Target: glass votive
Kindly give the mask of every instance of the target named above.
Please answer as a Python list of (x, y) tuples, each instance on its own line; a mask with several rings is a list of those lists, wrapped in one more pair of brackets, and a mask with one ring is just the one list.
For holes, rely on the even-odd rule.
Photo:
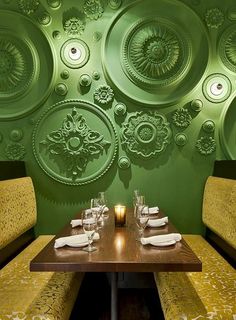
[(124, 226), (126, 222), (126, 206), (118, 205), (117, 204), (114, 208), (115, 212), (115, 226), (120, 227)]

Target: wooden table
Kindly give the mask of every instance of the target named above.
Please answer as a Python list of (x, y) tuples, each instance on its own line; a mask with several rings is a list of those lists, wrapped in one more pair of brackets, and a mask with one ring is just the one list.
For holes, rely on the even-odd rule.
[[(70, 224), (66, 225), (64, 229), (30, 262), (30, 271), (58, 271), (91, 272), (111, 272), (111, 297), (112, 319), (117, 319), (117, 272), (146, 272), (169, 271), (202, 271), (202, 266), (201, 262), (183, 239), (175, 244), (167, 247), (157, 247), (149, 245), (144, 246), (135, 239), (138, 237), (138, 232), (133, 215), (133, 210), (129, 209), (127, 213), (127, 222), (125, 227), (115, 228), (114, 223), (114, 211), (110, 209), (109, 217), (105, 222), (100, 234), (100, 240), (94, 243), (98, 250), (91, 253), (83, 251), (79, 248), (64, 247), (58, 249), (54, 249), (54, 242), (56, 238), (82, 233), (82, 227), (77, 227), (72, 229)], [(177, 232), (174, 226), (169, 222), (166, 226), (157, 228), (146, 228), (144, 236), (148, 236)], [(159, 217), (163, 216), (160, 212)]]

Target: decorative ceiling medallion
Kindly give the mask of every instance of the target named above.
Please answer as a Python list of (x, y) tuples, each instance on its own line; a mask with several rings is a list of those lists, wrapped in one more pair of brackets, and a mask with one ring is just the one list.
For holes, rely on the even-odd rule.
[(172, 133), (168, 122), (164, 115), (162, 115), (157, 112), (139, 112), (130, 115), (127, 121), (123, 126), (122, 131), (122, 144), (128, 152), (136, 156), (146, 159), (157, 156), (161, 153), (164, 152), (167, 146), (170, 142)]
[(191, 115), (187, 109), (182, 108), (177, 110), (173, 113), (172, 119), (173, 122), (177, 127), (184, 128), (188, 127), (191, 123), (192, 119)]
[(213, 74), (206, 78), (206, 79), (203, 84), (203, 92), (205, 96), (208, 100), (212, 102), (219, 103), (224, 101), (230, 96), (232, 88), (230, 80), (224, 75), (222, 74)]
[(16, 142), (20, 141), (23, 137), (23, 131), (20, 129), (13, 129), (10, 133), (10, 139), (15, 142)]
[(82, 74), (79, 79), (79, 85), (83, 87), (88, 87), (90, 86), (92, 82), (92, 77), (91, 79), (90, 75), (86, 74)]
[(102, 60), (104, 72), (108, 82), (113, 83), (112, 87), (116, 87), (121, 93), (131, 99), (137, 104), (148, 107), (152, 106), (161, 108), (164, 105), (168, 106), (174, 104), (194, 88), (204, 74), (208, 61), (209, 50), (207, 37), (205, 27), (199, 17), (189, 6), (174, 0), (169, 1), (161, 0), (144, 0), (131, 3), (122, 9), (115, 17), (106, 34), (104, 35), (105, 39), (102, 44)]
[(118, 161), (118, 165), (120, 169), (125, 170), (129, 168), (130, 168), (131, 164), (131, 162), (129, 158), (125, 156), (121, 156)]
[(120, 102), (116, 104), (114, 108), (114, 112), (116, 116), (124, 116), (127, 112), (127, 107), (124, 103)]
[(19, 160), (23, 159), (26, 153), (26, 150), (24, 146), (20, 143), (11, 143), (7, 145), (5, 151), (7, 158), (11, 160)]
[(96, 20), (102, 16), (104, 10), (100, 0), (85, 0), (84, 3), (84, 12), (87, 17), (92, 20)]
[(171, 23), (162, 19), (154, 19), (146, 20), (142, 19), (135, 25), (130, 30), (124, 42), (123, 52), (124, 62), (124, 66), (129, 76), (133, 79), (150, 86), (165, 85), (172, 82), (177, 79), (186, 67), (190, 55), (190, 51), (186, 39), (182, 36), (183, 32), (176, 30), (176, 26)]
[(58, 9), (61, 5), (61, 0), (47, 0), (48, 5), (52, 8), (54, 9)]
[(204, 136), (199, 139), (198, 139), (196, 143), (196, 147), (199, 153), (203, 155), (209, 155), (213, 153), (216, 149), (216, 143), (214, 138), (209, 136)]
[(84, 31), (85, 27), (85, 23), (80, 19), (76, 17), (72, 17), (70, 18), (64, 22), (64, 27), (65, 33), (69, 35), (70, 36), (74, 36), (81, 35)]
[(203, 130), (207, 133), (211, 133), (214, 132), (215, 128), (215, 124), (214, 121), (210, 120), (206, 120), (203, 124), (202, 126)]
[(90, 53), (89, 54), (89, 49), (87, 45), (84, 41), (77, 39), (70, 39), (64, 43), (61, 49), (61, 58), (64, 64), (71, 68), (80, 68), (82, 67), (88, 62)]
[(114, 10), (116, 10), (121, 6), (122, 2), (122, 0), (109, 0), (108, 3), (109, 7)]
[(236, 121), (235, 123), (236, 115), (236, 98), (234, 98), (234, 99), (231, 103), (231, 104), (225, 107), (220, 119), (219, 123), (220, 123), (219, 133), (221, 146), (224, 151), (225, 154), (228, 159), (236, 160)]
[(33, 13), (37, 10), (39, 5), (39, 1), (37, 0), (17, 0), (18, 6), (21, 11), (25, 14), (29, 15)]
[(212, 9), (207, 10), (205, 17), (206, 23), (209, 28), (218, 28), (223, 24), (224, 20), (224, 15), (222, 11), (220, 9), (216, 8), (212, 8)]
[(192, 100), (190, 105), (192, 110), (196, 112), (200, 112), (201, 111), (203, 107), (203, 103), (202, 100), (198, 99), (193, 99), (195, 100)]
[(94, 93), (94, 100), (100, 104), (105, 105), (106, 105), (113, 101), (114, 95), (114, 93), (110, 86), (106, 85), (102, 85), (96, 89)]
[(2, 30), (0, 28), (0, 99), (4, 98), (8, 99), (13, 97), (24, 92), (30, 84), (32, 80), (35, 70), (34, 61), (28, 44), (14, 37), (13, 35), (7, 34)]
[(54, 89), (56, 93), (57, 94), (61, 96), (65, 96), (68, 92), (68, 88), (66, 84), (62, 83), (58, 83), (57, 85), (56, 83), (55, 89)]
[(44, 113), (34, 129), (33, 139), (34, 153), (37, 160), (42, 169), (50, 176), (54, 179), (62, 183), (73, 185), (81, 185), (89, 183), (96, 180), (105, 174), (113, 162), (115, 158), (118, 146), (118, 138), (113, 123), (106, 113), (99, 107), (86, 101), (72, 100), (65, 100), (53, 106)]
[(0, 104), (1, 108), (0, 119), (7, 120), (22, 117), (38, 108), (47, 98), (52, 89), (54, 62), (50, 45), (50, 42), (34, 22), (27, 17), (15, 12), (0, 10), (0, 17), (1, 24), (0, 31)]
[(236, 72), (236, 26), (235, 24), (226, 29), (226, 30), (223, 34), (220, 40), (219, 45), (219, 54), (223, 62), (227, 68), (234, 72)]
[(50, 24), (52, 19), (48, 12), (45, 12), (41, 13), (38, 17), (38, 19), (39, 23), (45, 26)]

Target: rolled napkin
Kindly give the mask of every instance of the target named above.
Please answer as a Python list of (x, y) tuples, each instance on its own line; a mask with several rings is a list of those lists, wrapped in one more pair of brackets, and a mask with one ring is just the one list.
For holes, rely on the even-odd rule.
[(164, 225), (168, 223), (168, 217), (162, 217), (164, 218), (154, 219), (149, 219), (147, 226), (152, 227), (159, 227)]
[[(83, 245), (87, 245), (88, 243), (88, 238), (87, 234), (77, 234), (79, 235), (75, 235), (66, 237), (62, 237), (55, 240), (54, 248), (58, 248), (62, 247), (66, 245), (73, 247), (79, 246), (85, 244)], [(99, 240), (100, 237), (98, 233), (95, 233), (93, 239), (94, 240)]]
[(144, 238), (141, 238), (141, 242), (143, 245), (150, 244), (154, 244), (158, 245), (160, 242), (160, 244), (165, 243), (172, 242), (170, 241), (174, 241), (176, 242), (181, 240), (182, 238), (181, 234), (177, 233), (169, 233), (171, 234), (158, 235)]
[[(82, 226), (82, 219), (73, 219), (75, 220), (71, 220), (70, 225), (71, 223), (72, 228), (79, 226)], [(102, 221), (103, 219), (101, 216), (98, 220), (98, 221)]]
[[(153, 207), (149, 207), (149, 214), (155, 214), (159, 212), (159, 207), (157, 206)], [(147, 214), (147, 208), (144, 207), (143, 212), (145, 213), (146, 212)]]

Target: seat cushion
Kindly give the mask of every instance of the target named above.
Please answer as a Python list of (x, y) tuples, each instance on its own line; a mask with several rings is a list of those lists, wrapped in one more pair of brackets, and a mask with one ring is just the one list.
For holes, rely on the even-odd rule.
[(154, 274), (164, 314), (166, 320), (200, 320), (204, 319), (225, 320), (234, 320), (236, 316), (236, 272), (201, 236), (195, 235), (185, 235), (184, 238), (202, 262), (203, 266), (202, 272), (162, 272)]
[(0, 271), (0, 320), (18, 319), (31, 320), (58, 320), (69, 319), (70, 314), (77, 296), (80, 285), (83, 278), (83, 273), (61, 272), (29, 272), (29, 263), (54, 236), (40, 236), (15, 258)]

